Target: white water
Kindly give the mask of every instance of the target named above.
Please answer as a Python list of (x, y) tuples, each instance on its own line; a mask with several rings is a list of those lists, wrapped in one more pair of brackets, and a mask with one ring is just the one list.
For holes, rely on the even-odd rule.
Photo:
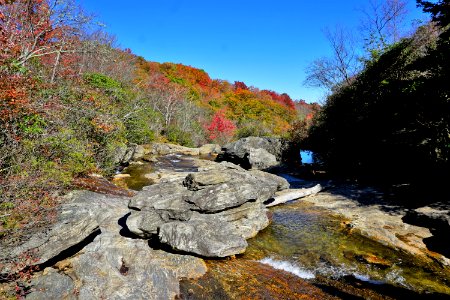
[(311, 279), (315, 278), (315, 275), (311, 272), (307, 270), (305, 270), (287, 261), (273, 260), (275, 259), (269, 258), (265, 258), (261, 260), (258, 261), (261, 263), (269, 265), (276, 269), (283, 270), (291, 273), (301, 278), (306, 279)]
[(383, 284), (386, 282), (371, 279), (368, 275), (367, 275), (356, 273), (351, 274), (357, 279), (361, 281), (367, 282), (372, 284), (381, 285), (379, 284)]
[[(387, 283), (385, 281), (372, 279), (369, 275), (359, 273), (354, 271), (348, 270), (347, 271), (343, 268), (327, 266), (328, 267), (320, 267), (315, 271), (319, 274), (337, 279), (346, 276), (352, 276), (358, 280), (366, 282), (377, 285), (383, 284)], [(283, 270), (293, 274), (301, 278), (306, 279), (311, 279), (315, 278), (315, 274), (312, 272), (302, 268), (295, 264), (288, 261), (281, 260), (277, 260), (267, 257), (259, 260), (259, 262), (270, 266), (276, 269)], [(397, 274), (392, 274), (396, 279), (397, 283), (403, 283), (404, 278)]]

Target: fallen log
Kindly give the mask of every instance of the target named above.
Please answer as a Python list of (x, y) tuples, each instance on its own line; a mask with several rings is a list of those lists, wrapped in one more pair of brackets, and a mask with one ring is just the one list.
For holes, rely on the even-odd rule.
[(322, 187), (319, 183), (313, 187), (309, 188), (297, 189), (289, 189), (281, 191), (276, 193), (274, 197), (271, 198), (264, 202), (265, 206), (269, 207), (284, 203), (304, 197), (310, 195), (315, 194), (323, 190), (323, 185)]

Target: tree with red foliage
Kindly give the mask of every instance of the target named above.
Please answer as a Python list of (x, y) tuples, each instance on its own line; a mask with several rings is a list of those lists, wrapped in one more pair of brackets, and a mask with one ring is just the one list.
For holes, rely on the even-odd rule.
[(273, 100), (293, 110), (295, 110), (295, 105), (293, 101), (288, 94), (285, 93), (281, 94), (281, 95), (276, 92), (269, 90), (262, 90), (261, 92), (266, 95), (270, 96), (272, 99)]
[(213, 116), (210, 124), (206, 126), (207, 133), (210, 140), (218, 143), (223, 145), (231, 140), (235, 133), (236, 127), (234, 123), (225, 117), (224, 111), (217, 111)]
[(52, 57), (51, 62), (43, 62), (52, 67), (51, 83), (55, 79), (56, 73), (59, 65), (64, 58), (61, 56), (65, 53), (73, 53), (78, 52), (81, 47), (80, 38), (83, 34), (85, 26), (91, 23), (92, 18), (85, 15), (73, 0), (20, 0), (10, 1), (0, 0), (0, 61), (6, 62), (11, 64), (17, 69), (28, 67), (27, 64), (32, 58)]
[(245, 90), (249, 90), (248, 86), (244, 83), (244, 82), (236, 81), (235, 80), (234, 85), (235, 90), (240, 90), (238, 89)]

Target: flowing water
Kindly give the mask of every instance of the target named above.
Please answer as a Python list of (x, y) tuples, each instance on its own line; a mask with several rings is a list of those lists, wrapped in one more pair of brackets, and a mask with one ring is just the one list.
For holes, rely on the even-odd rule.
[[(402, 299), (407, 298), (450, 299), (450, 281), (448, 270), (422, 263), (415, 258), (353, 233), (344, 225), (346, 220), (305, 202), (296, 202), (271, 208), (272, 224), (250, 241), (246, 253), (231, 260), (207, 260), (209, 270), (206, 276), (197, 280), (186, 280), (181, 283), (181, 298), (186, 299), (297, 299), (301, 298), (316, 299)], [(131, 188), (139, 189), (150, 182), (142, 175), (149, 172), (166, 169), (182, 172), (192, 172), (197, 170), (188, 158), (174, 155), (161, 158), (157, 163), (131, 166), (123, 171), (132, 175), (128, 180)], [(294, 185), (304, 185), (309, 183), (292, 177), (286, 177)]]
[(395, 250), (357, 234), (352, 233), (343, 225), (345, 221), (309, 204), (299, 201), (299, 202), (272, 208), (273, 218), (272, 224), (253, 239), (249, 241), (249, 247), (241, 259), (252, 259), (295, 274), (299, 277), (313, 280), (319, 276), (347, 282), (364, 282), (375, 290), (382, 290), (389, 286), (397, 288), (399, 293), (404, 289), (411, 290), (424, 295), (432, 293), (436, 296), (440, 294), (450, 294), (450, 279), (445, 271), (437, 266), (422, 264), (412, 256)]

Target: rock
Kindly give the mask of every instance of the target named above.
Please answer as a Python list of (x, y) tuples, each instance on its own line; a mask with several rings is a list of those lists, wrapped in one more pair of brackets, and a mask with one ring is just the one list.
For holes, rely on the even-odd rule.
[[(83, 189), (98, 193), (119, 196), (131, 197), (136, 193), (131, 190), (120, 187), (112, 183), (103, 177), (93, 176), (88, 176), (86, 177), (79, 177), (74, 179), (72, 183), (75, 187), (79, 189)], [(126, 176), (125, 174), (122, 175)]]
[[(144, 177), (148, 179), (152, 180), (153, 183), (160, 183), (165, 182), (163, 183), (172, 182), (176, 182), (183, 181), (185, 178), (186, 174), (184, 173), (174, 171), (166, 170), (162, 170), (153, 173), (145, 174)], [(145, 186), (144, 189), (146, 188)]]
[(207, 222), (203, 221), (171, 222), (163, 224), (160, 229), (159, 234), (160, 241), (169, 245), (174, 249), (192, 253), (207, 257), (224, 257), (244, 252), (248, 244), (241, 235), (235, 233), (235, 227), (228, 223), (218, 220)]
[(271, 167), (273, 167), (279, 164), (275, 156), (264, 149), (260, 148), (250, 148), (249, 151), (248, 158), (248, 162), (251, 167), (251, 169), (255, 169), (260, 170), (267, 169)]
[(250, 183), (231, 183), (230, 182), (212, 186), (199, 190), (186, 200), (195, 205), (196, 209), (207, 213), (211, 213), (239, 206), (249, 201), (255, 201), (261, 197), (258, 187)]
[(149, 210), (151, 211), (140, 212), (132, 211), (130, 215), (127, 219), (127, 226), (130, 231), (134, 234), (143, 238), (150, 238), (154, 235), (158, 233), (158, 229), (164, 222), (161, 217), (159, 213), (155, 210)]
[(61, 299), (64, 294), (68, 295), (68, 300), (73, 295), (77, 299), (173, 299), (179, 292), (179, 279), (184, 278), (196, 278), (202, 276), (206, 271), (206, 266), (202, 260), (193, 256), (172, 254), (164, 251), (150, 248), (147, 240), (129, 238), (124, 221), (128, 215), (127, 198), (113, 197), (87, 192), (75, 192), (70, 195), (69, 199), (70, 205), (79, 205), (83, 204), (91, 210), (91, 215), (102, 232), (95, 239), (74, 255), (68, 254), (69, 257), (38, 275), (33, 282), (32, 294), (26, 296), (32, 299)]
[(206, 172), (192, 173), (185, 177), (183, 184), (187, 188), (192, 191), (196, 191), (200, 189), (203, 189), (208, 186), (215, 185), (227, 182), (231, 180), (229, 174), (223, 172), (211, 171)]
[(248, 137), (226, 145), (222, 149), (223, 152), (217, 157), (217, 161), (228, 161), (239, 165), (246, 169), (265, 169), (276, 165), (281, 161), (283, 153), (285, 147), (283, 143), (280, 139), (274, 138)]
[(189, 155), (198, 156), (200, 152), (198, 148), (191, 148), (173, 144), (161, 143), (153, 143), (151, 147), (150, 153), (154, 155), (159, 155), (178, 154)]
[(132, 155), (131, 160), (135, 160), (135, 161), (140, 159), (144, 157), (147, 153), (147, 152), (144, 146), (142, 145), (136, 145), (134, 148), (133, 154)]
[(158, 161), (156, 157), (155, 156), (150, 154), (145, 154), (147, 155), (144, 155), (141, 159), (146, 162), (156, 162)]
[(311, 203), (318, 207), (324, 208), (341, 215), (350, 220), (346, 225), (350, 230), (382, 244), (413, 255), (421, 259), (425, 262), (433, 263), (437, 261), (444, 266), (450, 266), (450, 260), (444, 256), (430, 251), (424, 241), (432, 237), (432, 234), (428, 228), (406, 224), (403, 220), (407, 212), (401, 209), (396, 210), (391, 204), (384, 207), (378, 204), (370, 204), (362, 205), (364, 198), (376, 199), (378, 195), (373, 189), (356, 187), (344, 185), (335, 187), (330, 187), (327, 191), (319, 193), (309, 197), (303, 198), (303, 201)]
[(290, 186), (289, 182), (284, 178), (276, 175), (258, 170), (252, 170), (249, 172), (259, 180), (263, 182), (267, 185), (276, 185), (277, 189), (277, 191), (281, 191), (289, 188)]
[(200, 147), (199, 148), (199, 155), (211, 155), (218, 154), (221, 152), (221, 148), (220, 145), (216, 144), (206, 144)]
[(132, 158), (131, 157), (129, 150), (129, 148), (126, 144), (121, 143), (116, 145), (114, 150), (113, 153), (113, 163), (116, 165), (121, 164), (124, 160), (128, 159), (127, 161)]
[[(14, 262), (24, 256), (31, 255), (33, 259), (30, 265), (41, 265), (67, 250), (100, 233), (99, 225), (96, 214), (99, 213), (90, 209), (88, 204), (76, 202), (74, 203), (66, 203), (60, 206), (56, 223), (47, 230), (34, 235), (25, 243), (13, 249), (4, 249), (4, 254), (8, 253), (7, 257), (1, 259), (7, 261), (3, 267), (2, 272), (20, 271), (15, 269)], [(93, 195), (95, 193), (85, 192)]]
[(141, 211), (147, 211), (156, 209), (159, 210), (175, 210), (182, 211), (189, 210), (193, 206), (188, 204), (185, 200), (191, 193), (184, 187), (181, 182), (173, 182), (169, 183), (164, 183), (148, 186), (135, 196), (131, 198), (128, 205), (130, 209)]
[(441, 254), (450, 259), (450, 249), (448, 246), (448, 235), (450, 228), (450, 205), (445, 202), (437, 202), (412, 210), (408, 210), (402, 220), (407, 223), (410, 224), (429, 228), (432, 236), (425, 238), (424, 241), (428, 250)]
[(122, 174), (117, 174), (113, 177), (113, 181), (116, 180), (120, 180), (124, 178), (128, 178), (132, 176), (129, 174), (124, 173)]
[(33, 279), (31, 283), (34, 287), (33, 292), (25, 298), (33, 300), (50, 299), (54, 299), (58, 298), (63, 299), (74, 300), (79, 299), (74, 292), (76, 289), (74, 281), (68, 276), (63, 273), (59, 273), (56, 269), (50, 268), (46, 268), (46, 276), (39, 276)]
[(417, 215), (422, 215), (428, 217), (429, 219), (433, 219), (438, 221), (439, 222), (446, 223), (449, 227), (450, 225), (450, 205), (447, 203), (441, 203), (439, 202), (432, 205), (416, 208), (414, 211)]
[[(268, 216), (268, 211), (263, 203), (252, 202), (248, 202), (240, 206), (214, 214), (215, 217), (225, 222), (228, 222), (234, 225), (236, 232), (246, 239), (256, 236), (258, 232), (267, 227), (270, 223)], [(194, 214), (190, 219), (195, 219), (200, 218), (206, 215)]]

